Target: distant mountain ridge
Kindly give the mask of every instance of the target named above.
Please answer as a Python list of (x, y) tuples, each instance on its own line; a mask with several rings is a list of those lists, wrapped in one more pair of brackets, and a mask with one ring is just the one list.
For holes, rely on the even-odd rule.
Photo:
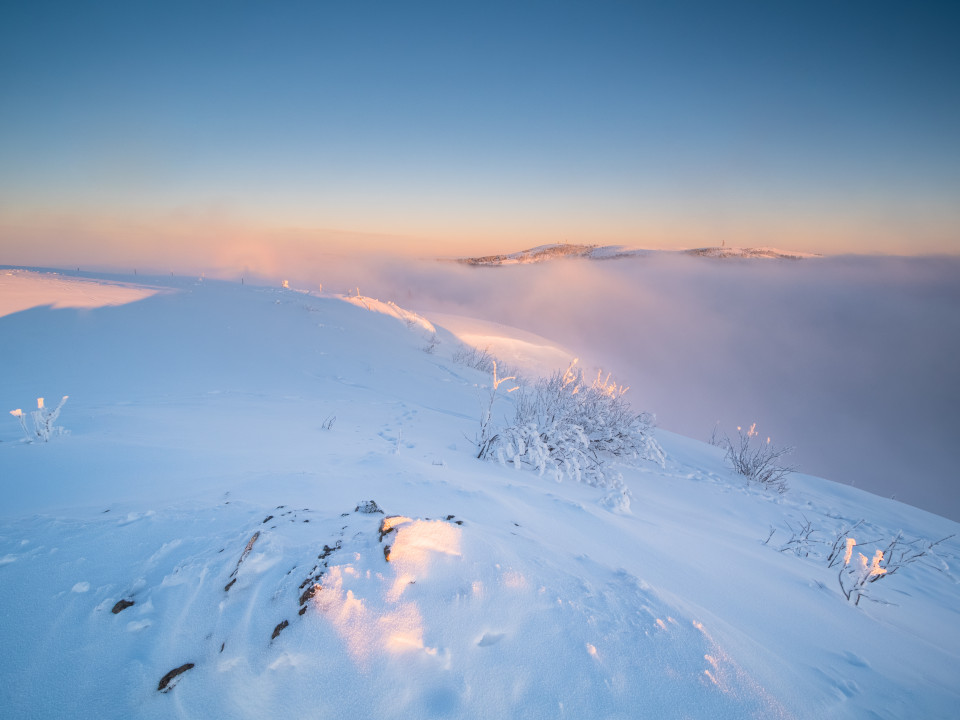
[(611, 245), (607, 246), (563, 243), (543, 245), (513, 253), (463, 258), (457, 258), (455, 262), (468, 265), (489, 266), (538, 263), (563, 258), (585, 258), (599, 260), (605, 260), (629, 257), (647, 256), (655, 253), (662, 254), (676, 254), (718, 258), (751, 258), (799, 260), (819, 256), (815, 254), (780, 250), (766, 247), (758, 248), (709, 247), (679, 250), (657, 250), (634, 248), (621, 245)]

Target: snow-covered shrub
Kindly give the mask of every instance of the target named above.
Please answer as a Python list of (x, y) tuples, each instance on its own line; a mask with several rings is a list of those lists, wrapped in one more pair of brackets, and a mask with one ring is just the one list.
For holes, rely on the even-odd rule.
[(783, 494), (788, 488), (786, 477), (795, 471), (795, 467), (782, 464), (782, 458), (794, 451), (792, 447), (779, 448), (772, 445), (769, 436), (765, 442), (760, 441), (755, 422), (745, 433), (742, 427), (738, 427), (738, 438), (736, 444), (726, 436), (717, 444), (726, 449), (726, 459), (734, 471), (743, 476), (757, 482), (765, 488), (773, 489)]
[[(859, 545), (853, 535), (856, 530), (865, 528), (865, 521), (861, 519), (851, 526), (843, 528), (837, 532), (832, 543), (816, 540), (811, 536), (819, 532), (805, 516), (798, 527), (788, 526), (792, 532), (790, 539), (780, 548), (781, 552), (791, 551), (799, 557), (816, 557), (825, 561), (828, 568), (838, 568), (837, 578), (843, 597), (857, 605), (862, 598), (873, 600), (869, 593), (871, 584), (895, 574), (907, 565), (917, 563), (949, 575), (949, 566), (936, 552), (938, 546), (953, 537), (952, 535), (933, 541), (920, 538), (906, 540), (902, 532), (898, 532), (884, 549), (880, 549), (881, 542), (875, 539), (864, 543), (859, 547), (874, 546), (872, 557), (857, 552), (854, 558), (854, 548)], [(768, 544), (775, 531), (772, 527), (770, 534), (764, 544)], [(830, 546), (829, 551), (818, 550)]]
[(54, 425), (62, 408), (69, 396), (63, 396), (55, 409), (46, 408), (42, 397), (37, 399), (37, 410), (31, 411), (30, 416), (33, 428), (32, 432), (28, 430), (23, 411), (18, 408), (10, 412), (19, 422), (28, 442), (38, 441), (47, 442), (52, 435), (64, 433), (63, 428)]
[(451, 357), (452, 361), (458, 364), (473, 368), (482, 372), (491, 373), (496, 362), (496, 358), (490, 353), (488, 348), (482, 349), (467, 345), (466, 344), (454, 351)]
[(935, 541), (931, 541), (921, 538), (906, 540), (902, 531), (898, 532), (883, 550), (876, 549), (871, 562), (860, 552), (856, 561), (851, 565), (852, 549), (858, 544), (850, 534), (865, 521), (861, 520), (847, 530), (839, 532), (827, 560), (829, 568), (840, 564), (840, 554), (843, 550), (843, 563), (840, 567), (838, 577), (841, 590), (846, 598), (858, 605), (860, 597), (869, 597), (866, 591), (867, 584), (892, 576), (906, 566), (916, 563), (929, 567), (939, 572), (948, 572), (949, 566), (936, 554), (936, 548), (954, 535), (947, 536)]
[(883, 552), (883, 558), (881, 564), (885, 572), (883, 576), (892, 576), (904, 566), (915, 563), (920, 563), (940, 572), (948, 572), (949, 565), (937, 556), (936, 547), (955, 536), (951, 534), (936, 541), (931, 541), (921, 538), (910, 540), (905, 539), (902, 530), (894, 536)]
[(885, 553), (877, 549), (871, 562), (862, 553), (858, 553), (858, 559), (851, 564), (853, 549), (857, 541), (851, 537), (846, 537), (845, 544), (844, 562), (839, 572), (838, 578), (841, 590), (847, 599), (858, 605), (861, 598), (866, 596), (865, 587), (868, 582), (873, 582), (887, 574), (887, 570), (882, 565)]
[[(488, 393), (486, 400), (481, 402), (480, 434), (476, 442), (478, 449), (478, 458), (487, 458), (495, 445), (499, 440), (499, 432), (492, 422), (493, 405), (497, 397), (500, 386), (506, 382), (516, 380), (515, 376), (499, 377), (496, 360), (492, 360), (492, 371), (493, 381)], [(519, 387), (515, 386), (507, 390), (508, 393), (516, 391)]]
[(721, 435), (720, 423), (718, 420), (713, 429), (710, 437), (707, 442), (712, 446), (724, 448), (726, 447), (726, 438)]
[[(788, 528), (791, 532), (791, 536), (778, 551), (783, 552), (791, 552), (800, 557), (808, 557), (816, 550), (816, 546), (822, 543), (813, 537), (818, 531), (813, 526), (812, 522), (804, 516), (803, 521), (795, 528), (789, 523), (787, 523)], [(771, 532), (767, 542), (773, 536), (774, 531), (771, 527)]]
[(540, 474), (549, 473), (559, 481), (565, 476), (598, 487), (623, 488), (622, 476), (612, 466), (619, 460), (647, 459), (664, 464), (663, 451), (652, 435), (653, 419), (648, 413), (634, 413), (623, 396), (627, 389), (599, 375), (591, 382), (586, 381), (575, 360), (567, 370), (539, 380), (532, 386), (522, 387), (515, 400), (515, 414), (511, 423), (494, 433), (487, 431), (487, 444), (481, 445), (478, 457), (491, 458), (519, 467), (526, 466), (536, 469)]

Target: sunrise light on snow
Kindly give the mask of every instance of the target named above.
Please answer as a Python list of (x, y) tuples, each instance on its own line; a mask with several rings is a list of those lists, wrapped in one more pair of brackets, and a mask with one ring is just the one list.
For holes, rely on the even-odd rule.
[(40, 0), (6, 4), (0, 14), (0, 709), (2, 718), (358, 719), (954, 719), (960, 706), (960, 442), (960, 92), (960, 8), (947, 3), (562, 0), (472, 3), (294, 0), (275, 3)]

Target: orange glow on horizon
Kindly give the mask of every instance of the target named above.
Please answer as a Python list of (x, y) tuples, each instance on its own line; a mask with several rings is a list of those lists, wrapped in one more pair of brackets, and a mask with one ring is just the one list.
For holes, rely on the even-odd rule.
[(0, 246), (5, 264), (52, 267), (95, 266), (188, 274), (204, 272), (226, 276), (252, 272), (269, 278), (330, 255), (359, 256), (372, 253), (423, 257), (464, 257), (513, 252), (540, 245), (567, 242), (592, 245), (617, 245), (653, 249), (682, 249), (726, 245), (730, 247), (770, 247), (829, 255), (838, 253), (957, 254), (956, 230), (949, 218), (933, 218), (910, 230), (908, 239), (891, 224), (875, 220), (857, 222), (841, 218), (742, 217), (722, 223), (651, 213), (620, 217), (553, 217), (495, 213), (481, 221), (472, 210), (459, 217), (435, 219), (404, 216), (392, 221), (375, 216), (321, 220), (307, 217), (292, 221), (221, 209), (177, 209), (165, 211), (104, 211), (8, 207), (0, 208)]

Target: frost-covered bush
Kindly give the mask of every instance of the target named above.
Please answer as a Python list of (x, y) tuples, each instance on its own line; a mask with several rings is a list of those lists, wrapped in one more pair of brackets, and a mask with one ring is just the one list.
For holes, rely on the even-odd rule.
[(454, 351), (451, 358), (453, 362), (487, 373), (492, 372), (497, 359), (490, 353), (488, 348), (481, 349), (468, 345), (464, 345)]
[(574, 362), (567, 370), (539, 380), (531, 386), (520, 388), (515, 400), (515, 414), (511, 422), (494, 432), (486, 432), (487, 442), (480, 446), (478, 457), (496, 459), (505, 464), (536, 469), (541, 474), (548, 473), (559, 481), (565, 476), (596, 487), (623, 488), (622, 476), (613, 467), (617, 460), (648, 459), (663, 464), (663, 451), (652, 435), (653, 417), (646, 413), (634, 413), (623, 396), (627, 389), (599, 375), (589, 383)]
[[(499, 439), (499, 431), (492, 421), (493, 407), (500, 387), (503, 383), (516, 380), (515, 376), (499, 377), (496, 360), (491, 360), (493, 383), (489, 390), (485, 403), (481, 403), (480, 434), (476, 442), (478, 449), (478, 458), (487, 458)], [(520, 389), (515, 385), (506, 391), (513, 392)]]
[[(916, 563), (940, 572), (949, 573), (949, 565), (936, 555), (938, 546), (955, 536), (950, 535), (935, 541), (918, 538), (907, 540), (902, 531), (898, 532), (883, 550), (876, 549), (871, 560), (861, 553), (854, 560), (853, 549), (858, 544), (851, 534), (865, 522), (861, 520), (849, 528), (838, 533), (827, 558), (828, 567), (839, 566), (838, 579), (841, 590), (845, 597), (856, 605), (861, 598), (871, 599), (867, 593), (868, 584), (892, 576), (906, 566)], [(875, 541), (866, 544), (876, 545)]]
[(28, 442), (38, 441), (47, 442), (52, 435), (64, 433), (63, 428), (54, 425), (68, 396), (63, 396), (57, 406), (53, 409), (45, 407), (44, 398), (37, 398), (37, 410), (30, 412), (31, 421), (33, 428), (32, 433), (27, 427), (25, 415), (20, 408), (13, 410), (9, 413), (18, 420)]
[(838, 578), (840, 587), (846, 599), (858, 605), (861, 598), (866, 596), (865, 587), (868, 582), (873, 582), (887, 574), (887, 570), (881, 565), (884, 558), (883, 551), (878, 549), (870, 562), (863, 553), (858, 553), (858, 559), (851, 563), (853, 547), (857, 544), (853, 538), (846, 538), (844, 560), (839, 572)]
[(760, 438), (754, 422), (746, 432), (739, 426), (737, 442), (732, 441), (726, 436), (715, 444), (726, 449), (726, 459), (735, 472), (757, 482), (765, 488), (773, 489), (783, 494), (788, 488), (786, 477), (795, 471), (795, 467), (782, 464), (782, 458), (794, 451), (792, 447), (779, 448), (772, 445), (769, 436), (764, 443)]
[[(907, 565), (919, 564), (949, 576), (950, 566), (938, 553), (939, 546), (955, 536), (949, 535), (933, 542), (924, 538), (906, 539), (902, 531), (896, 533), (884, 548), (881, 540), (871, 540), (859, 545), (853, 533), (866, 529), (865, 520), (861, 519), (849, 527), (842, 528), (836, 533), (832, 542), (814, 538), (820, 532), (805, 516), (796, 528), (788, 523), (791, 534), (790, 539), (780, 548), (780, 552), (792, 552), (799, 557), (817, 558), (825, 562), (827, 567), (838, 569), (837, 581), (844, 598), (858, 606), (861, 599), (875, 600), (870, 595), (871, 584), (896, 574)], [(873, 546), (874, 550), (870, 557), (859, 552), (854, 553), (854, 548)], [(768, 545), (775, 532), (773, 527), (764, 543)]]

